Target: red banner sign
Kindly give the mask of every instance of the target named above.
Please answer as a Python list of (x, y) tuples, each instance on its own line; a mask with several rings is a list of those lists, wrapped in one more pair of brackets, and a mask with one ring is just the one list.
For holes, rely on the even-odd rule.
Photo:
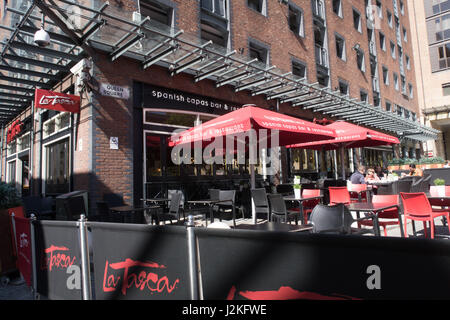
[(14, 217), (15, 223), (16, 234), (17, 254), (17, 265), (24, 279), (29, 286), (31, 286), (32, 268), (31, 240), (30, 221), (28, 218)]
[(80, 111), (80, 96), (54, 92), (41, 89), (36, 89), (35, 94), (35, 107), (38, 108), (48, 109), (66, 112), (79, 113)]
[(17, 120), (12, 123), (10, 128), (7, 131), (7, 143), (9, 144), (22, 130), (23, 123), (19, 120)]

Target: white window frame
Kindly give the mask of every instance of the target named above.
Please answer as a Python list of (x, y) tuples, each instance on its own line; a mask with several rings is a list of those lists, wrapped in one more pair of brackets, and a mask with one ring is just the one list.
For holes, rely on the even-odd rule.
[[(72, 117), (70, 116), (70, 112), (60, 112), (60, 113), (47, 120), (43, 123), (43, 138), (45, 139), (50, 137), (60, 132), (70, 128), (72, 127)], [(63, 127), (59, 127), (58, 122), (60, 123), (62, 117), (63, 117), (68, 115), (69, 119), (69, 123), (67, 126)], [(53, 133), (47, 134), (47, 129), (52, 122), (56, 123), (55, 124), (55, 129)]]
[(301, 37), (305, 37), (304, 26), (304, 14), (303, 10), (299, 7), (295, 5), (289, 4), (288, 7), (288, 15), (291, 10), (299, 14), (300, 21), (299, 23), (298, 30), (295, 31), (290, 28), (290, 24), (289, 26), (289, 29), (297, 35)]
[[(160, 112), (175, 113), (182, 114), (195, 115), (199, 115), (214, 118), (218, 117), (219, 115), (212, 114), (193, 111), (179, 110), (175, 109), (153, 108), (144, 108), (143, 111), (143, 123), (146, 124), (150, 125), (166, 127), (170, 127), (176, 129), (189, 129), (190, 127), (183, 126), (177, 125), (166, 124), (155, 122), (148, 121), (144, 120), (146, 119), (145, 115), (147, 111), (152, 112)], [(165, 131), (164, 130), (165, 134), (170, 134)]]

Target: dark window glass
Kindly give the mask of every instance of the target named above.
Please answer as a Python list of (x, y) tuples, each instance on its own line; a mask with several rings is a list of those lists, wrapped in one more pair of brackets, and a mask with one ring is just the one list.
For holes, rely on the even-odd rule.
[(304, 64), (294, 61), (292, 63), (292, 71), (293, 75), (295, 75), (301, 78), (305, 78), (306, 76), (306, 67)]
[(262, 0), (248, 0), (247, 3), (249, 7), (257, 11), (262, 13)]
[(69, 167), (69, 139), (64, 139), (63, 141), (57, 142), (46, 147), (46, 176), (45, 187), (46, 194), (64, 193), (69, 191), (69, 174), (70, 176)]

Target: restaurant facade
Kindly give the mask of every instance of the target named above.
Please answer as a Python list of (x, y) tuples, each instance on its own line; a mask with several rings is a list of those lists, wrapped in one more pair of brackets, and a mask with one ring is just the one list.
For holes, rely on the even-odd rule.
[[(435, 138), (437, 131), (419, 124), (418, 119), (392, 112), (394, 105), (408, 111), (408, 115), (418, 113), (415, 96), (402, 94), (389, 87), (381, 89), (375, 80), (383, 76), (381, 65), (392, 66), (393, 62), (383, 57), (383, 49), (374, 61), (369, 36), (379, 35), (380, 29), (370, 28), (370, 19), (364, 14), (369, 5), (357, 1), (343, 2), (337, 12), (331, 1), (174, 1), (122, 1), (118, 2), (57, 0), (53, 6), (47, 1), (13, 1), (3, 13), (3, 26), (12, 20), (20, 21), (12, 37), (7, 38), (0, 69), (8, 70), (9, 75), (0, 77), (0, 99), (7, 100), (2, 117), (2, 180), (15, 183), (23, 196), (32, 194), (54, 196), (76, 190), (88, 190), (90, 210), (95, 211), (97, 202), (110, 193), (119, 194), (127, 204), (139, 204), (144, 197), (154, 197), (170, 189), (183, 189), (187, 198), (204, 197), (210, 187), (243, 189), (249, 180), (249, 166), (235, 163), (174, 165), (171, 159), (170, 135), (176, 130), (185, 129), (250, 104), (306, 120), (344, 120), (399, 136), (400, 146), (350, 149), (343, 152), (280, 148), (269, 152), (277, 152), (282, 165), (278, 176), (266, 176), (264, 166), (260, 162), (256, 167), (258, 184), (288, 182), (295, 174), (313, 180), (333, 176), (344, 160), (347, 177), (358, 164), (386, 166), (391, 157), (407, 157), (420, 155), (422, 141)], [(80, 112), (62, 112), (33, 105), (35, 87), (80, 96)], [(31, 22), (36, 26), (42, 15), (46, 17), (52, 44), (44, 50), (33, 43)], [(339, 16), (351, 16), (360, 11), (361, 32), (354, 32), (355, 25)], [(345, 59), (338, 56), (340, 34), (348, 34), (345, 44)], [(395, 12), (391, 1), (381, 1), (385, 9)], [(399, 21), (407, 28), (407, 16), (397, 13)], [(403, 43), (402, 52), (409, 52), (409, 43)], [(33, 58), (28, 56), (26, 49), (37, 54)], [(414, 87), (415, 77), (407, 78)], [(374, 71), (372, 60), (379, 66)]]

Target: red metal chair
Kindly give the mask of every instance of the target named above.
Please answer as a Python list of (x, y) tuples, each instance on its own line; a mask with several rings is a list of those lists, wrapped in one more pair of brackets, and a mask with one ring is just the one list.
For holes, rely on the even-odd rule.
[[(388, 220), (379, 220), (379, 225), (383, 227), (384, 232), (384, 236), (387, 236), (387, 229), (386, 229), (388, 225), (399, 225), (400, 223), (398, 213), (398, 208), (392, 208), (379, 212), (378, 217), (380, 219), (390, 219)], [(391, 205), (392, 204), (399, 204), (399, 199), (398, 195), (373, 195), (372, 199), (372, 203), (387, 204)], [(363, 220), (359, 222), (361, 225), (373, 227), (373, 220)]]
[[(449, 220), (449, 215), (448, 211), (445, 212), (433, 211), (429, 201), (425, 193), (424, 192), (412, 193), (406, 193), (400, 192), (404, 210), (404, 221), (405, 237), (408, 237), (407, 232), (407, 219), (414, 221), (423, 221), (425, 237), (428, 237), (426, 226), (427, 228), (426, 222), (429, 221), (431, 230), (431, 238), (434, 239), (434, 220), (436, 217), (445, 216), (448, 222)], [(450, 224), (449, 226), (449, 233), (450, 231)]]
[[(320, 203), (320, 199), (314, 199), (312, 200), (307, 200), (303, 201), (302, 206), (303, 204), (303, 221), (306, 222), (308, 221), (308, 214), (310, 214), (316, 205)], [(306, 198), (307, 197), (313, 197), (320, 196), (320, 189), (303, 189), (302, 192), (302, 197)]]
[(330, 187), (328, 188), (329, 192), (329, 201), (331, 205), (334, 205), (340, 203), (346, 204), (350, 204), (351, 200), (350, 198), (350, 194), (347, 188), (348, 187)]
[(367, 184), (352, 184), (349, 187), (350, 198), (351, 202), (367, 202), (368, 197), (367, 196), (367, 192), (368, 192), (367, 188)]

